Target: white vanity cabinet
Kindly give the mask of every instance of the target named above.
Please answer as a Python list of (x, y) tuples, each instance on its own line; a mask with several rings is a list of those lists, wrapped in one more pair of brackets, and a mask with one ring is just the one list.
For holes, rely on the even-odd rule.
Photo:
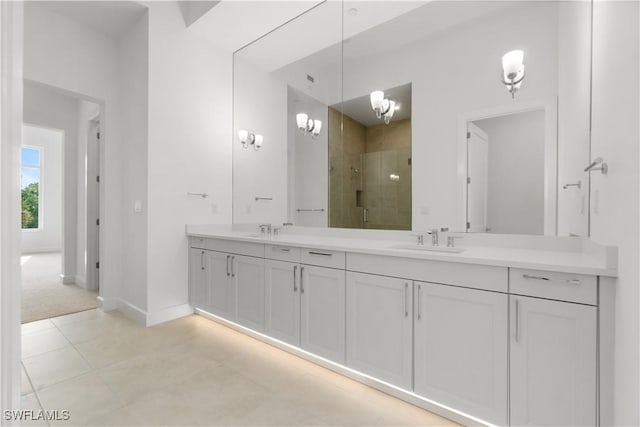
[[(265, 263), (266, 313), (265, 331), (269, 335), (280, 340), (299, 347), (325, 358), (340, 363), (344, 363), (345, 355), (345, 271), (337, 269), (313, 266), (286, 261), (267, 259)], [(281, 251), (277, 258), (290, 259), (295, 258), (296, 251)], [(274, 253), (273, 248), (267, 247), (267, 254)]]
[(596, 346), (597, 314), (596, 307), (581, 304), (511, 295), (510, 363), (511, 425), (548, 426), (556, 425), (569, 426), (593, 426), (597, 424)]
[(207, 251), (191, 246), (189, 254), (189, 289), (188, 287), (189, 303), (193, 306), (203, 306), (208, 304), (209, 299), (208, 276), (207, 260), (206, 257)]
[(412, 281), (403, 279), (347, 271), (347, 366), (407, 390), (412, 389), (412, 343), (413, 339), (412, 298)]
[(498, 425), (506, 425), (508, 421), (508, 349), (508, 294), (422, 282), (414, 282), (414, 332), (414, 389), (415, 393)]

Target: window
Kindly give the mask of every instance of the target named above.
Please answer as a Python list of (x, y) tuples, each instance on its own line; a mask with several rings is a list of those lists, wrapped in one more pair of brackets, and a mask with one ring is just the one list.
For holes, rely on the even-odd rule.
[(21, 194), (22, 216), (22, 229), (35, 229), (39, 228), (39, 205), (40, 193), (41, 161), (41, 152), (39, 148), (29, 147), (23, 146), (21, 152)]

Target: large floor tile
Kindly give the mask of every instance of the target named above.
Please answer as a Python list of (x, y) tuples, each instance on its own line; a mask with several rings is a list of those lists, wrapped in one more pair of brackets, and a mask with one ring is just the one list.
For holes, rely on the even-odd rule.
[(71, 344), (66, 338), (55, 326), (54, 328), (41, 330), (22, 334), (22, 358), (26, 358), (40, 354), (70, 346)]
[(120, 336), (121, 334), (144, 330), (144, 327), (129, 319), (119, 316), (107, 314), (101, 316), (80, 321), (57, 323), (58, 328), (71, 343), (78, 344), (97, 339), (107, 339)]
[(21, 397), (21, 408), (23, 411), (20, 416), (15, 418), (19, 418), (22, 417), (21, 422), (22, 426), (46, 427), (48, 424), (42, 413), (42, 409), (34, 392)]
[(23, 396), (33, 392), (33, 388), (32, 387), (29, 379), (24, 368), (21, 363), (21, 395)]
[(36, 392), (47, 386), (81, 375), (90, 371), (90, 367), (81, 355), (72, 347), (67, 347), (23, 359), (24, 366), (31, 380)]
[(52, 421), (50, 425), (84, 425), (90, 420), (124, 406), (124, 401), (120, 395), (112, 390), (96, 373), (89, 373), (78, 377), (64, 381), (38, 391), (38, 396), (44, 410), (68, 410), (70, 417), (68, 421)]
[(54, 323), (49, 319), (42, 320), (21, 324), (21, 330), (22, 334), (39, 331), (47, 329), (55, 328)]

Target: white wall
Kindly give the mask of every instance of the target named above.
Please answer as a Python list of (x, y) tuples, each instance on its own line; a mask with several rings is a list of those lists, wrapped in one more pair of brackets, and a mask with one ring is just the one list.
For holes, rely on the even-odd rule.
[(63, 248), (62, 259), (62, 272), (64, 283), (74, 283), (76, 271), (77, 213), (77, 185), (78, 115), (78, 100), (50, 87), (31, 81), (24, 81), (23, 121), (28, 124), (58, 129), (64, 131), (62, 170), (63, 179), (61, 189), (64, 202), (62, 206), (62, 215), (64, 222), (59, 224), (63, 231), (62, 240), (55, 246), (49, 246), (33, 242), (32, 236), (26, 237), (23, 248), (28, 251)]
[[(281, 223), (287, 220), (288, 177), (287, 166), (287, 84), (275, 75), (264, 71), (241, 56), (236, 55), (234, 65), (234, 130), (232, 146), (233, 152), (233, 221), (237, 223)], [(251, 147), (244, 149), (238, 140), (237, 132), (240, 128), (265, 136), (262, 148), (256, 152)], [(256, 201), (254, 197), (264, 197), (274, 199), (269, 201)]]
[[(208, 44), (186, 29), (176, 2), (149, 2), (149, 70), (148, 191), (147, 268), (148, 322), (152, 323), (173, 310), (184, 310), (187, 300), (188, 244), (184, 229), (186, 223), (231, 223), (231, 121), (232, 55)], [(207, 199), (186, 196), (187, 192), (208, 193)], [(124, 205), (131, 210), (132, 200), (124, 200)], [(265, 146), (270, 143), (265, 134)]]
[(614, 395), (602, 397), (613, 402), (614, 425), (640, 426), (639, 400), (640, 365), (640, 323), (639, 314), (640, 300), (639, 285), (640, 281), (639, 262), (639, 167), (640, 67), (639, 63), (640, 45), (639, 22), (640, 14), (638, 2), (595, 1), (594, 9), (592, 158), (600, 156), (610, 165), (608, 175), (592, 172), (591, 209), (591, 238), (600, 243), (619, 246), (618, 280), (612, 284), (615, 288), (614, 385)]
[(123, 278), (121, 272), (122, 261), (128, 254), (128, 248), (123, 244), (122, 233), (122, 224), (120, 216), (121, 196), (120, 172), (121, 168), (121, 142), (119, 133), (118, 120), (117, 43), (112, 39), (69, 19), (43, 9), (32, 3), (25, 3), (24, 55), (24, 78), (46, 84), (92, 100), (101, 104), (104, 112), (102, 119), (105, 144), (102, 146), (104, 160), (100, 192), (104, 208), (101, 214), (102, 227), (100, 280), (101, 286), (100, 295), (107, 300), (115, 298)]
[[(120, 171), (123, 181), (121, 213), (123, 220), (123, 243), (127, 248), (128, 255), (122, 260), (122, 272), (126, 286), (122, 287), (119, 296), (121, 300), (143, 311), (147, 311), (147, 247), (148, 225), (148, 152), (149, 110), (148, 106), (149, 94), (149, 18), (147, 12), (119, 39), (119, 49), (118, 78), (121, 91), (120, 103), (121, 129), (123, 147)], [(134, 212), (134, 204), (136, 200), (141, 202), (142, 212)]]
[(59, 251), (62, 245), (62, 157), (64, 138), (63, 130), (24, 125), (23, 130), (23, 145), (40, 149), (40, 168), (38, 229), (22, 229), (22, 248), (24, 253)]
[(488, 134), (488, 195), (487, 224), (492, 233), (521, 234), (544, 234), (544, 187), (545, 133), (545, 111), (534, 111), (476, 121), (474, 123)]

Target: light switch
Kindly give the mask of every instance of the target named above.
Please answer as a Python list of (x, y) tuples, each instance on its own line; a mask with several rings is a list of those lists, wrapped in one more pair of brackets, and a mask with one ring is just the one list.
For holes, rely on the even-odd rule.
[(142, 201), (140, 200), (135, 200), (134, 203), (134, 212), (137, 213), (141, 213), (142, 211)]

